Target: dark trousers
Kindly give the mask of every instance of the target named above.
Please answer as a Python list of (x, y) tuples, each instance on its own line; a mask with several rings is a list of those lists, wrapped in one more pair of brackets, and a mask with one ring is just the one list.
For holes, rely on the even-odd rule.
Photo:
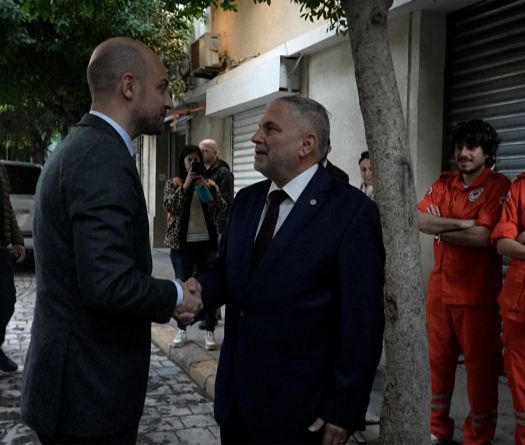
[[(175, 272), (176, 278), (184, 281), (193, 276), (194, 272), (199, 272), (206, 268), (212, 260), (216, 257), (217, 253), (208, 240), (201, 242), (195, 242), (185, 243), (179, 250), (170, 249), (170, 258)], [(216, 326), (216, 317), (215, 312), (206, 315), (204, 319), (207, 331), (214, 331)], [(185, 326), (177, 323), (179, 329), (185, 329)]]
[(248, 422), (253, 426), (248, 426), (246, 421), (242, 419), (242, 415), (240, 415), (234, 400), (225, 421), (220, 426), (221, 445), (248, 445), (252, 444), (265, 445), (280, 445), (321, 445), (324, 432), (324, 427), (316, 432), (309, 432), (308, 430), (292, 432), (288, 431), (272, 431), (272, 425), (262, 425), (255, 422)]
[(57, 433), (52, 436), (47, 436), (37, 433), (39, 439), (43, 445), (65, 444), (72, 445), (77, 444), (81, 445), (88, 444), (94, 444), (133, 445), (136, 443), (138, 428), (138, 424), (135, 428), (127, 431), (104, 436), (88, 437), (83, 437), (73, 436)]
[(12, 260), (7, 249), (3, 248), (0, 248), (0, 347), (5, 340), (6, 327), (14, 312), (16, 297), (16, 289), (14, 283)]

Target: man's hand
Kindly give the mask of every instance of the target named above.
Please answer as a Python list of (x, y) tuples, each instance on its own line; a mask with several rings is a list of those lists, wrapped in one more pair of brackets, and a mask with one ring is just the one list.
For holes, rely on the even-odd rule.
[[(325, 429), (324, 435), (323, 436), (322, 445), (340, 445), (345, 444), (349, 437), (348, 431), (336, 425), (327, 422)], [(320, 430), (323, 426), (324, 422), (321, 418), (317, 418), (314, 422), (309, 428), (309, 432), (315, 432)]]
[(16, 263), (21, 263), (24, 261), (26, 254), (25, 247), (22, 245), (13, 245), (14, 250), (15, 254)]
[(440, 210), (438, 206), (433, 204), (429, 204), (429, 206), (427, 210), (427, 213), (434, 216), (441, 217), (441, 215)]
[(525, 244), (525, 231), (521, 232), (518, 236), (517, 241), (522, 244)]
[(193, 322), (203, 306), (202, 301), (202, 288), (199, 282), (195, 278), (191, 278), (182, 284), (183, 290), (183, 301), (180, 306), (176, 307), (174, 317), (183, 324), (189, 324)]

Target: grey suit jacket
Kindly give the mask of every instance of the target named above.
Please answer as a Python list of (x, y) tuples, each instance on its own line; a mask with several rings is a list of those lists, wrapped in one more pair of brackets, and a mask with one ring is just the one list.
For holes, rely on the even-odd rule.
[(171, 281), (151, 278), (152, 265), (146, 205), (137, 169), (122, 139), (112, 127), (96, 116), (87, 114), (50, 157), (43, 170), (37, 187), (34, 231), (37, 295), (31, 341), (25, 365), (21, 409), (23, 421), (39, 432), (49, 436), (57, 432), (79, 436), (100, 436), (127, 430), (137, 425), (143, 409), (149, 367), (151, 322), (167, 322), (174, 310), (177, 297), (176, 287)]

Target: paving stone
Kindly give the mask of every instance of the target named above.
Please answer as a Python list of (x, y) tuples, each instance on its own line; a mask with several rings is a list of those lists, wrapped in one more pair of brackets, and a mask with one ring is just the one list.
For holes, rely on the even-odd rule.
[(21, 424), (12, 424), (8, 427), (4, 429), (0, 428), (0, 444), (19, 445), (25, 445), (40, 444), (39, 440), (34, 432), (26, 426), (20, 423)]
[[(211, 429), (217, 426), (211, 414), (213, 410), (211, 399), (186, 375), (184, 371), (156, 346), (152, 344), (152, 350), (148, 388), (143, 415), (139, 427), (138, 444), (168, 445), (183, 443), (195, 445), (200, 443), (210, 445), (218, 444), (217, 435), (212, 434)], [(8, 355), (20, 365), (18, 371), (11, 374), (0, 374), (0, 445), (26, 445), (39, 444), (36, 434), (21, 421), (19, 412), (23, 365), (28, 348), (35, 301), (35, 283), (34, 274), (24, 272), (15, 274), (15, 285), (17, 289), (17, 301), (14, 314), (7, 328), (7, 335), (3, 348)]]
[[(157, 415), (170, 417), (175, 416), (186, 416), (195, 413), (188, 402), (187, 406), (177, 406), (169, 404), (158, 406), (156, 410)], [(209, 405), (211, 410), (210, 403), (206, 403), (203, 405)]]
[(208, 429), (219, 442), (220, 440), (220, 428), (216, 425), (217, 426), (212, 426), (208, 428)]
[(213, 407), (208, 403), (198, 403), (200, 404), (193, 405), (189, 405), (190, 408), (193, 414), (204, 414), (213, 413)]
[(143, 445), (168, 445), (181, 444), (175, 432), (159, 432), (139, 434), (137, 438), (137, 443)]
[(180, 372), (177, 368), (173, 366), (174, 367), (164, 367), (161, 369), (157, 370), (158, 374), (161, 376), (171, 376)]
[(177, 431), (177, 435), (180, 440), (179, 443), (181, 444), (196, 445), (219, 445), (220, 442), (209, 430), (197, 428), (189, 429)]
[(167, 432), (179, 430), (185, 428), (185, 426), (182, 422), (179, 417), (173, 417), (157, 416), (153, 418), (147, 418), (142, 420), (139, 427), (139, 431), (147, 433), (156, 432)]
[(181, 419), (185, 426), (189, 428), (194, 427), (212, 426), (216, 424), (216, 423), (212, 415), (194, 414), (195, 415), (182, 416)]

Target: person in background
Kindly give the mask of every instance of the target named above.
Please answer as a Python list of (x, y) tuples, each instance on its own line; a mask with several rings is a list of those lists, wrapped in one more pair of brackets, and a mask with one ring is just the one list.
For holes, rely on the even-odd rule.
[[(368, 150), (361, 153), (358, 163), (362, 180), (359, 188), (368, 197), (374, 201), (373, 178), (372, 169)], [(366, 425), (373, 425), (379, 423), (379, 418), (371, 414), (369, 417), (368, 412), (366, 417), (363, 421), (358, 430), (353, 434), (352, 438), (356, 443), (363, 444), (367, 443), (364, 433), (366, 429)]]
[[(219, 233), (222, 234), (227, 220), (228, 214), (234, 199), (234, 177), (227, 162), (219, 158), (219, 150), (217, 142), (209, 138), (203, 140), (199, 143), (199, 147), (202, 153), (205, 167), (205, 177), (214, 181), (219, 188), (222, 197), (226, 203), (226, 209), (218, 215), (217, 219), (218, 223)], [(206, 330), (206, 320), (202, 320), (198, 326), (202, 330)], [(220, 307), (216, 312), (216, 320), (222, 319)]]
[(360, 173), (361, 173), (362, 181), (360, 186), (360, 190), (364, 192), (369, 198), (374, 199), (373, 180), (373, 172), (368, 151), (362, 151), (359, 161)]
[(501, 257), (490, 244), (491, 231), (500, 219), (502, 207), (510, 184), (508, 178), (490, 168), (494, 165), (499, 141), (496, 131), (487, 123), (478, 119), (459, 123), (452, 130), (452, 150), (459, 171), (442, 173), (418, 204), (419, 230), (434, 237), (434, 267), (430, 275), (426, 300), (427, 327), (432, 390), (431, 420), (432, 444), (447, 443), (453, 439), (455, 421), (449, 416), (459, 354), (463, 352), (466, 372), (470, 411), (463, 425), (464, 444), (482, 445), (491, 443), (495, 433), (497, 417), (499, 372), (501, 368), (500, 321), (497, 299), (501, 286)]
[[(16, 300), (16, 291), (14, 280), (12, 265), (12, 261), (8, 247), (12, 246), (16, 262), (19, 263), (23, 262), (25, 258), (24, 240), (16, 220), (15, 215), (10, 202), (10, 190), (8, 174), (4, 166), (0, 163), (0, 347), (3, 343), (5, 339), (6, 327), (13, 314)], [(4, 351), (0, 348), (0, 365), (0, 370), (4, 372), (12, 372), (16, 371), (18, 367), (16, 363), (7, 356)]]
[(218, 214), (217, 221), (220, 234), (224, 230), (229, 210), (233, 202), (234, 194), (234, 177), (228, 164), (218, 156), (219, 151), (217, 142), (212, 139), (204, 139), (199, 144), (199, 149), (201, 150), (205, 167), (204, 177), (215, 182), (219, 188), (222, 197), (226, 203), (226, 209)]
[(524, 284), (525, 276), (525, 173), (522, 173), (512, 184), (506, 200), (500, 220), (491, 234), (492, 241), (496, 243), (498, 254), (510, 257), (511, 261), (498, 300), (503, 323), (504, 369), (511, 389), (515, 419), (515, 445), (525, 445), (525, 288)]
[[(179, 158), (179, 175), (166, 181), (164, 192), (164, 208), (168, 214), (168, 226), (165, 238), (165, 243), (170, 249), (170, 255), (176, 278), (184, 281), (193, 276), (195, 271), (199, 272), (204, 269), (217, 254), (219, 233), (218, 222), (218, 216), (226, 209), (226, 204), (220, 193), (219, 189), (213, 180), (204, 178), (204, 165), (202, 153), (198, 146), (190, 144), (185, 146)], [(214, 334), (216, 323), (215, 313), (210, 313), (205, 315), (205, 348), (210, 351), (218, 346)], [(187, 341), (186, 326), (178, 321), (178, 331), (173, 341), (173, 347), (182, 347)]]
[(331, 143), (332, 142), (328, 141), (328, 148), (324, 157), (320, 162), (320, 165), (327, 169), (331, 176), (345, 183), (349, 183), (349, 178), (348, 174), (328, 160), (328, 155), (331, 150)]

